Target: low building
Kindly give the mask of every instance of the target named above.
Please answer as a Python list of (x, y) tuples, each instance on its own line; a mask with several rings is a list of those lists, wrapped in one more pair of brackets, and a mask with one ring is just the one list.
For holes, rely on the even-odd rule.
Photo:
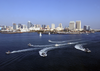
[(58, 31), (65, 30), (63, 28), (59, 27), (58, 27), (54, 30)]

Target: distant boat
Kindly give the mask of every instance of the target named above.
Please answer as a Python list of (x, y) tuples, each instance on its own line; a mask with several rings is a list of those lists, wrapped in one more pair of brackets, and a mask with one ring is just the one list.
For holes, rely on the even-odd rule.
[(85, 52), (91, 52), (91, 49), (90, 51), (87, 47), (85, 50)]
[(56, 44), (55, 44), (56, 47), (60, 45)]
[(48, 34), (50, 35), (50, 31)]
[(29, 46), (31, 46), (30, 42), (28, 45)]
[(6, 54), (10, 54), (12, 52), (9, 51), (7, 52), (6, 53)]
[(46, 52), (43, 52), (39, 51), (40, 56), (45, 57), (47, 56)]
[(51, 40), (47, 40), (50, 42), (51, 42)]
[(41, 31), (39, 36), (42, 36)]
[(31, 47), (35, 46), (29, 43), (28, 46), (33, 46)]
[(70, 42), (68, 43), (66, 44), (74, 44)]
[(42, 57), (46, 57), (48, 55), (46, 53), (42, 53), (41, 55)]

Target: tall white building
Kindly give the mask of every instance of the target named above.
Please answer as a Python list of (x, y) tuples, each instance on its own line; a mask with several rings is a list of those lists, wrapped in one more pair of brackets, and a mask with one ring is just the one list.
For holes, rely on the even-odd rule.
[(75, 22), (74, 21), (70, 21), (69, 26), (70, 31), (71, 30), (75, 30)]
[(51, 24), (51, 29), (55, 29), (55, 24)]
[(81, 30), (81, 21), (76, 21), (76, 28), (77, 30)]

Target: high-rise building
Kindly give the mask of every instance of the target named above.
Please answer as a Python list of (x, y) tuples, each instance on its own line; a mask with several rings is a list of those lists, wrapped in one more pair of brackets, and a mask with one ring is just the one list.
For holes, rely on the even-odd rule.
[(85, 32), (86, 31), (90, 31), (90, 26), (86, 25), (84, 27)]
[(34, 26), (33, 25), (30, 21), (29, 21), (28, 20), (27, 27), (28, 29)]
[(61, 28), (63, 28), (62, 23), (60, 23), (59, 26)]
[(46, 25), (42, 25), (42, 29), (45, 29)]
[(21, 28), (19, 29), (23, 28), (22, 24), (18, 24), (18, 28)]
[(26, 25), (22, 25), (22, 29), (27, 29), (27, 26)]
[(76, 28), (77, 30), (81, 30), (81, 21), (76, 21)]
[(14, 22), (13, 25), (13, 29), (16, 30), (18, 29), (18, 24), (17, 26)]
[(51, 24), (51, 29), (55, 29), (55, 24)]
[(75, 22), (74, 21), (70, 21), (69, 26), (70, 31), (71, 30), (75, 30)]

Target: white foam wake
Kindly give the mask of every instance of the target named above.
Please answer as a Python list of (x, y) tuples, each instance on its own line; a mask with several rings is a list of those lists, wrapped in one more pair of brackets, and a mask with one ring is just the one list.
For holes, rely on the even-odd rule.
[(75, 45), (75, 48), (82, 51), (85, 51), (85, 48), (82, 46), (87, 44), (86, 43), (82, 44), (79, 44)]
[[(51, 47), (56, 46), (55, 44), (52, 44), (48, 45), (31, 45), (31, 47)], [(68, 43), (62, 43), (56, 44), (59, 46), (60, 46), (71, 44), (75, 44), (79, 42), (70, 42)]]
[(70, 43), (66, 43), (69, 44), (76, 44), (80, 42), (68, 42)]
[(51, 47), (58, 46), (62, 46), (70, 44), (75, 44), (79, 42), (70, 42), (68, 43), (56, 44), (44, 45), (30, 45), (33, 47)]
[(46, 47), (48, 48), (43, 48), (43, 49), (39, 51), (40, 56), (44, 56), (43, 57), (47, 56), (47, 52), (54, 49), (58, 48), (60, 47)]
[(76, 41), (80, 40), (82, 39), (75, 39), (77, 40), (72, 40), (60, 41), (54, 41), (48, 40), (48, 42), (55, 43), (64, 43)]
[(50, 47), (55, 45), (56, 44), (52, 44), (48, 45), (30, 45), (33, 47)]
[(41, 48), (31, 48), (29, 49), (23, 49), (21, 50), (11, 51), (11, 53), (16, 53), (29, 51), (40, 49)]
[[(44, 48), (39, 51), (40, 56), (44, 56), (43, 57), (47, 56), (47, 52), (54, 49), (61, 48), (65, 47), (64, 46), (64, 45), (68, 45), (68, 43), (63, 43), (65, 44), (55, 44), (56, 47), (48, 47)], [(71, 44), (75, 44), (79, 42), (71, 42)], [(60, 46), (61, 46), (62, 47), (60, 47)]]

